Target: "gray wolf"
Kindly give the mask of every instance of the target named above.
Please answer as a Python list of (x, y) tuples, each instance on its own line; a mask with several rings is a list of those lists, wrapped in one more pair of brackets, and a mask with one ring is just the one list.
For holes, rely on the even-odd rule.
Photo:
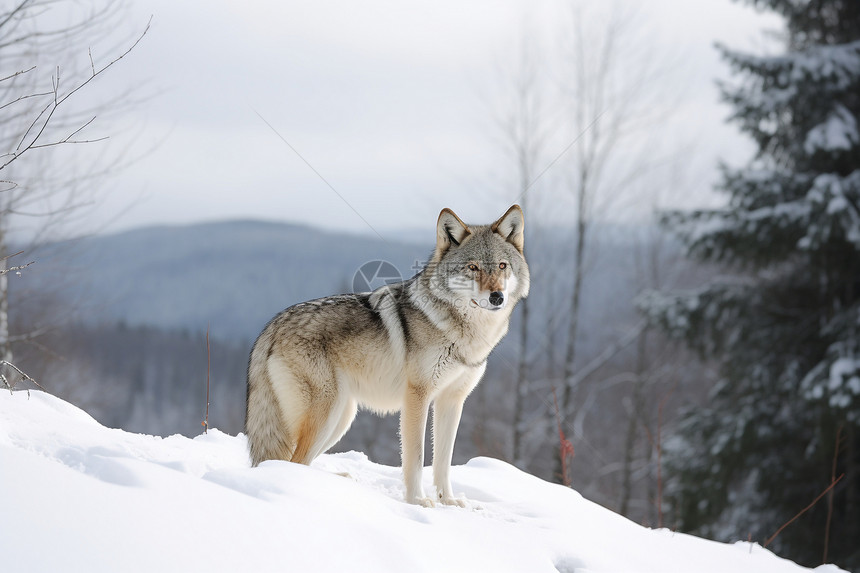
[[(442, 209), (437, 222), (436, 246), (426, 267), (410, 279), (380, 287), (372, 292), (338, 295), (297, 304), (276, 315), (261, 332), (251, 351), (247, 375), (247, 404), (245, 428), (253, 465), (272, 459), (308, 464), (332, 446), (347, 432), (360, 406), (383, 414), (400, 410), (401, 457), (406, 502), (430, 506), (435, 504), (464, 505), (452, 492), (449, 475), (454, 443), (464, 401), (483, 376), (489, 354), (508, 331), (510, 317), (516, 303), (529, 293), (529, 272), (523, 252), (524, 220), (520, 207), (515, 205), (491, 225), (467, 226), (451, 209)], [(435, 498), (425, 497), (421, 479), (424, 460), (425, 431), (431, 403), (433, 407), (433, 463)]]

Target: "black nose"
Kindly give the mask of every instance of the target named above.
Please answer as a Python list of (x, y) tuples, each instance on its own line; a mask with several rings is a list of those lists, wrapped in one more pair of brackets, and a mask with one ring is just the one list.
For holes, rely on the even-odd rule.
[(489, 297), (489, 302), (494, 306), (500, 306), (504, 301), (504, 294), (499, 291), (492, 291)]

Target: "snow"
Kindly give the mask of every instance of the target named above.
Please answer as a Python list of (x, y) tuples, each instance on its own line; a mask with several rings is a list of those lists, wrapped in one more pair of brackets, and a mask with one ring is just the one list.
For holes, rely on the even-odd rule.
[(849, 110), (838, 103), (826, 120), (808, 132), (804, 144), (804, 150), (810, 155), (819, 150), (830, 152), (837, 150), (849, 150), (860, 141), (856, 120)]
[[(856, 396), (860, 396), (860, 360), (853, 357), (840, 357), (833, 361), (829, 368), (828, 392), (830, 396), (829, 402), (832, 407), (845, 409), (851, 405)], [(819, 398), (823, 395), (823, 391), (815, 388)]]
[(836, 341), (828, 348), (827, 356), (808, 372), (800, 383), (804, 398), (815, 401), (825, 400), (830, 408), (842, 410), (849, 421), (857, 421), (859, 415), (856, 406), (860, 397), (860, 356), (856, 352), (855, 343), (851, 335), (845, 339)]
[[(723, 544), (665, 530), (647, 529), (580, 497), (574, 490), (542, 481), (500, 461), (481, 457), (452, 469), (454, 489), (469, 500), (467, 508), (426, 508), (404, 504), (399, 469), (372, 463), (360, 452), (322, 456), (309, 467), (283, 462), (265, 462), (257, 468), (249, 467), (244, 436), (230, 436), (215, 430), (192, 439), (177, 435), (164, 438), (105, 428), (80, 409), (44, 392), (0, 392), (0, 513), (4, 526), (0, 546), (4, 571), (212, 571), (385, 571), (670, 572), (788, 573), (807, 570), (752, 543)], [(841, 571), (830, 565), (814, 569), (822, 573)], [(429, 467), (424, 476), (428, 490), (431, 484)]]
[(817, 80), (826, 78), (832, 82), (835, 88), (842, 89), (847, 89), (852, 85), (853, 79), (860, 75), (860, 40), (849, 43), (838, 45), (814, 45), (803, 51), (796, 52), (786, 56), (770, 58), (778, 67), (781, 62), (789, 62), (792, 83), (804, 82), (810, 79)]
[(731, 49), (718, 45), (718, 49), (724, 54), (735, 67), (748, 70), (756, 70), (762, 74), (774, 77), (776, 81), (760, 94), (760, 103), (768, 109), (774, 109), (786, 100), (796, 95), (797, 84), (827, 81), (832, 90), (847, 90), (851, 88), (860, 72), (860, 40), (849, 43), (834, 45), (813, 45), (804, 50), (773, 56), (758, 56)]

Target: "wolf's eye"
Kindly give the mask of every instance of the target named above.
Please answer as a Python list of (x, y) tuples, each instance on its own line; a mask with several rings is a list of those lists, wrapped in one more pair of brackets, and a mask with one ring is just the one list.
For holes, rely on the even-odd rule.
[(477, 271), (478, 269), (477, 265), (473, 264), (471, 264), (467, 266), (470, 271)]
[(502, 262), (500, 263), (499, 264), (499, 269), (503, 270), (507, 267), (507, 263), (506, 262)]

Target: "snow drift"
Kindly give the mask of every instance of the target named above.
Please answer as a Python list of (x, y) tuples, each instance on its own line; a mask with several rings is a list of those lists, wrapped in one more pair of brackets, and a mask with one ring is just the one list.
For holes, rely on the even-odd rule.
[[(470, 500), (467, 508), (424, 508), (405, 504), (399, 469), (371, 463), (361, 452), (323, 456), (310, 467), (283, 462), (267, 462), (256, 468), (249, 467), (244, 436), (230, 436), (215, 430), (192, 439), (177, 435), (164, 438), (105, 428), (83, 411), (44, 392), (0, 392), (0, 514), (4, 528), (0, 546), (4, 572), (74, 570), (99, 571), (384, 571), (641, 572), (698, 572), (767, 573), (809, 571), (752, 543), (723, 544), (665, 530), (649, 530), (582, 498), (576, 491), (540, 480), (500, 461), (481, 457), (451, 469), (454, 491)], [(834, 573), (842, 570), (829, 564), (814, 571)], [(425, 471), (425, 487), (430, 488), (430, 471)]]

